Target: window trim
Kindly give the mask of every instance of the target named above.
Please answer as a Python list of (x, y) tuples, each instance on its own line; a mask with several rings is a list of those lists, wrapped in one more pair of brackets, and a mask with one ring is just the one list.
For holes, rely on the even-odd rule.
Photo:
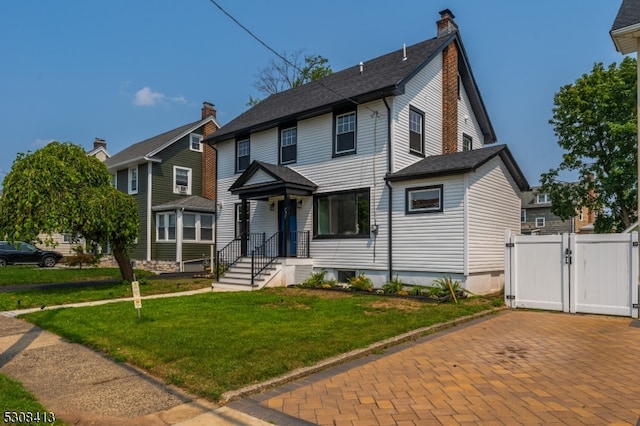
[[(191, 168), (173, 165), (173, 179), (172, 183), (173, 189), (173, 193), (177, 194), (192, 195), (192, 177), (193, 173)], [(177, 187), (183, 185), (177, 185), (176, 181), (177, 173), (177, 169), (185, 170), (189, 173), (187, 174), (188, 182), (185, 191), (180, 191)]]
[[(242, 173), (247, 169), (251, 162), (251, 144), (249, 136), (236, 139), (235, 156), (235, 173)], [(244, 143), (245, 141), (248, 145), (248, 154), (241, 156), (239, 154), (240, 144)], [(240, 157), (248, 157), (247, 167), (240, 169)]]
[[(546, 193), (540, 193), (542, 194), (537, 194), (536, 199), (536, 204), (543, 204), (550, 203), (550, 199), (548, 194)], [(544, 201), (541, 201), (541, 197), (544, 196)]]
[[(462, 152), (474, 150), (473, 149), (473, 137), (465, 133), (463, 133), (462, 136)], [(469, 145), (467, 149), (465, 149), (465, 142), (468, 141)]]
[[(546, 224), (545, 221), (546, 223), (545, 217), (536, 217), (535, 220), (535, 224), (536, 228), (544, 228)], [(541, 226), (538, 221), (541, 220), (542, 222)]]
[[(196, 243), (209, 243), (214, 241), (214, 224), (215, 219), (213, 214), (201, 213), (190, 211), (183, 212), (182, 233), (182, 239), (183, 243), (189, 244)], [(184, 217), (187, 215), (191, 215), (195, 217), (194, 220), (195, 239), (189, 239), (185, 238), (185, 230)], [(211, 239), (202, 239), (202, 217), (204, 216), (211, 217)]]
[[(278, 164), (283, 165), (289, 164), (293, 164), (297, 162), (297, 124), (287, 125), (279, 127), (278, 148)], [(289, 131), (291, 130), (295, 130), (295, 143), (291, 144), (292, 145), (283, 146), (283, 132)], [(288, 161), (283, 161), (283, 148), (289, 147), (293, 146), (295, 151), (294, 158)]]
[[(139, 185), (139, 173), (138, 166), (136, 165), (128, 168), (128, 193), (133, 195), (138, 193)], [(133, 182), (132, 176), (134, 171), (135, 171), (135, 189), (132, 184)]]
[[(357, 109), (350, 109), (348, 110), (336, 111), (333, 115), (333, 144), (332, 148), (333, 152), (332, 154), (333, 158), (348, 155), (352, 155), (357, 154), (357, 127), (358, 123), (357, 116)], [(348, 115), (354, 115), (353, 144), (353, 148), (348, 150), (342, 151), (337, 151), (338, 139), (338, 118), (342, 117)], [(341, 134), (352, 133), (350, 132), (345, 132)]]
[[(189, 147), (191, 151), (198, 152), (202, 152), (203, 150), (202, 144), (203, 136), (197, 133), (190, 133), (189, 138)], [(194, 149), (193, 144), (193, 140), (194, 138), (198, 139), (198, 149)]]
[[(443, 185), (441, 184), (439, 185), (434, 185), (415, 187), (410, 187), (405, 189), (405, 214), (421, 214), (440, 213), (444, 211), (444, 202)], [(410, 207), (411, 203), (411, 193), (415, 192), (424, 191), (430, 191), (433, 190), (437, 190), (439, 199), (438, 208), (433, 208), (413, 209)]]
[[(414, 106), (410, 105), (409, 108), (409, 119), (408, 123), (409, 127), (409, 151), (410, 153), (421, 157), (425, 157), (425, 113)], [(416, 114), (420, 117), (421, 121), (421, 134), (420, 132), (421, 142), (420, 151), (413, 149), (411, 145), (411, 134), (416, 132), (411, 131), (411, 118), (412, 112)]]
[[(371, 201), (371, 191), (369, 187), (360, 188), (314, 194), (313, 201), (313, 239), (371, 239), (371, 210), (372, 206)], [(359, 193), (366, 193), (369, 207), (369, 224), (367, 233), (347, 234), (319, 234), (318, 232), (319, 220), (318, 215), (319, 199), (334, 195), (347, 194), (354, 194), (354, 196)]]
[[(155, 220), (155, 224), (156, 242), (163, 243), (175, 243), (177, 240), (177, 216), (175, 211), (156, 212)], [(169, 219), (170, 215), (174, 217), (174, 238), (172, 239), (169, 238)], [(164, 232), (164, 238), (160, 238), (159, 225), (160, 222), (159, 217), (162, 216), (165, 218), (165, 225), (163, 226)]]

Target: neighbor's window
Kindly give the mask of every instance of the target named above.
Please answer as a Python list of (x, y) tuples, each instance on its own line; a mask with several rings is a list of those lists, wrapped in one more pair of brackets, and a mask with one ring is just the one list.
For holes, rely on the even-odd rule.
[(545, 203), (549, 203), (550, 201), (548, 194), (538, 194), (537, 197), (537, 203), (540, 204)]
[(203, 136), (198, 134), (194, 133), (190, 134), (190, 150), (200, 152), (202, 152), (202, 142)]
[(176, 215), (173, 213), (158, 213), (156, 216), (156, 237), (157, 241), (175, 241), (176, 237)]
[(242, 171), (246, 170), (249, 165), (250, 161), (250, 142), (251, 141), (248, 139), (237, 141), (236, 152), (236, 173), (242, 172)]
[(334, 155), (342, 155), (355, 153), (356, 149), (356, 112), (354, 111), (335, 116), (335, 132), (336, 130), (334, 145)]
[(526, 222), (526, 213), (527, 213), (525, 209), (522, 209), (521, 212), (521, 221), (522, 223)]
[(540, 228), (545, 227), (545, 218), (543, 217), (537, 217), (535, 220), (536, 227)]
[(182, 220), (183, 238), (186, 241), (213, 241), (213, 215), (192, 213), (185, 213)]
[(318, 237), (334, 238), (355, 237), (369, 237), (370, 227), (370, 205), (369, 188), (354, 191), (350, 191), (319, 195), (315, 196), (314, 220), (314, 234)]
[(284, 164), (295, 163), (297, 159), (297, 127), (292, 127), (281, 130), (280, 135), (280, 164)]
[(183, 167), (173, 166), (174, 193), (187, 194), (191, 194), (192, 190), (191, 186), (192, 180), (192, 169)]
[(406, 189), (406, 213), (420, 213), (443, 212), (443, 185), (437, 185), (435, 186), (431, 186)]
[(128, 193), (131, 194), (137, 194), (138, 190), (138, 168), (139, 167), (135, 166), (128, 169)]
[(469, 151), (473, 149), (473, 141), (472, 137), (466, 134), (463, 134), (462, 143), (462, 150), (465, 151)]
[(410, 107), (409, 114), (409, 124), (410, 146), (410, 152), (416, 153), (422, 155), (424, 154), (424, 113), (413, 107)]

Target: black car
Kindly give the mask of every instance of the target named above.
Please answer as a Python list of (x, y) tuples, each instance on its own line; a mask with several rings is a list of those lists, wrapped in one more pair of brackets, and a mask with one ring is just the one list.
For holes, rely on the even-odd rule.
[(0, 241), (0, 267), (13, 264), (36, 264), (42, 267), (54, 267), (58, 261), (64, 257), (60, 252), (39, 249), (31, 244), (23, 242), (17, 242), (10, 243), (6, 241)]

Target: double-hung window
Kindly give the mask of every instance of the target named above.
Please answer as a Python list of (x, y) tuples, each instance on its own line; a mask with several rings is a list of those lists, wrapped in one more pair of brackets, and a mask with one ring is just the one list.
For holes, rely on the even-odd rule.
[(472, 137), (466, 134), (463, 134), (462, 141), (462, 150), (465, 151), (469, 151), (473, 149), (473, 141)]
[(138, 192), (138, 168), (139, 167), (135, 166), (128, 169), (128, 193), (131, 194), (137, 194)]
[(322, 238), (349, 238), (353, 237), (368, 238), (370, 231), (370, 199), (369, 188), (350, 191), (345, 191), (327, 194), (323, 194), (315, 196), (314, 210), (314, 231), (315, 237)]
[(175, 241), (176, 237), (176, 215), (173, 213), (158, 213), (156, 216), (156, 241)]
[(250, 161), (250, 141), (247, 137), (247, 139), (238, 140), (236, 144), (236, 173), (242, 172), (248, 168)]
[(184, 213), (182, 220), (183, 239), (186, 241), (213, 241), (213, 215), (192, 213)]
[(295, 163), (297, 160), (297, 127), (288, 127), (280, 130), (280, 164), (286, 164)]
[(420, 155), (424, 155), (424, 113), (414, 107), (410, 107), (409, 112), (409, 138), (410, 152)]
[(406, 188), (406, 213), (422, 213), (443, 212), (443, 185), (434, 185), (436, 186), (431, 186), (411, 188)]
[(334, 152), (334, 156), (353, 154), (356, 152), (356, 111), (340, 114), (335, 116), (335, 131)]
[(174, 166), (173, 169), (174, 193), (185, 194), (189, 195), (192, 191), (191, 184), (192, 186), (192, 169), (176, 166)]
[(190, 149), (191, 151), (202, 152), (202, 142), (203, 136), (195, 133), (191, 133), (189, 139), (190, 145)]

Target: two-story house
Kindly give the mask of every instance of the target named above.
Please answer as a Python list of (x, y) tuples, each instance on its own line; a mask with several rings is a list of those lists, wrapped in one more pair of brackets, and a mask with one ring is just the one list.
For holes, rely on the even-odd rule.
[(535, 235), (553, 235), (565, 233), (592, 233), (594, 228), (595, 216), (595, 212), (583, 207), (576, 211), (576, 215), (570, 219), (564, 220), (552, 213), (552, 201), (549, 194), (542, 192), (540, 187), (532, 187), (530, 191), (523, 191), (521, 194), (521, 230), (522, 234)]
[(140, 229), (138, 241), (131, 253), (131, 258), (137, 261), (138, 265), (149, 269), (184, 270), (184, 262), (209, 256), (215, 240), (215, 216), (216, 212), (215, 191), (215, 150), (209, 145), (203, 143), (203, 139), (214, 133), (219, 127), (216, 118), (216, 110), (212, 104), (204, 102), (201, 119), (134, 144), (117, 153), (104, 162), (113, 176), (113, 183), (119, 190), (131, 194), (136, 200), (140, 216)]
[[(305, 279), (311, 271), (327, 270), (328, 276), (341, 281), (363, 272), (378, 286), (396, 276), (408, 284), (430, 284), (433, 279), (451, 276), (473, 292), (489, 292), (501, 288), (505, 229), (520, 232), (520, 192), (529, 186), (506, 145), (484, 147), (497, 141), (478, 89), (452, 12), (444, 10), (438, 23), (436, 37), (356, 65), (308, 84), (272, 95), (221, 128), (204, 142), (214, 145), (218, 154), (217, 183), (221, 208), (216, 222), (219, 257), (224, 264), (243, 264), (254, 273), (275, 256), (281, 272), (277, 284), (290, 284)], [(239, 268), (232, 269), (220, 282), (240, 285)]]

